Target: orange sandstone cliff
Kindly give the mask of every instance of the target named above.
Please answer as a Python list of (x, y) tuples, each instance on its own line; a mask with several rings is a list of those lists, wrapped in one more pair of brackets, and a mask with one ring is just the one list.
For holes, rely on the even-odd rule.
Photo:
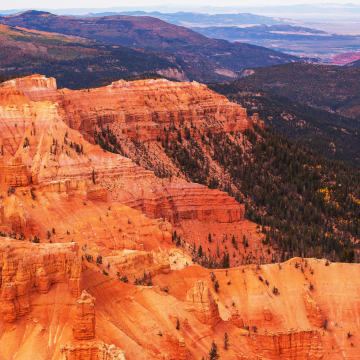
[[(239, 146), (247, 146), (243, 131), (258, 121), (258, 117), (248, 118), (243, 108), (230, 102), (199, 84), (149, 80), (130, 83), (120, 81), (103, 88), (78, 91), (57, 90), (55, 80), (37, 75), (5, 82), (0, 88), (0, 360), (16, 359), (63, 360), (126, 359), (197, 360), (207, 356), (213, 340), (218, 346), (221, 360), (249, 359), (358, 359), (359, 311), (358, 294), (360, 290), (357, 264), (326, 264), (323, 260), (292, 259), (283, 264), (245, 265), (231, 247), (232, 235), (239, 244), (239, 249), (244, 250), (240, 241), (245, 234), (250, 244), (247, 251), (256, 262), (269, 263), (275, 250), (262, 244), (262, 237), (255, 225), (244, 219), (244, 207), (226, 193), (192, 182), (160, 145), (180, 136), (187, 151), (201, 148), (211, 171), (221, 178), (223, 170), (215, 167), (205, 144), (195, 142), (205, 134), (226, 132), (237, 139)], [(201, 245), (206, 253), (231, 252), (231, 270), (210, 270), (200, 266), (193, 247)], [(100, 148), (98, 134), (104, 132), (116, 144), (121, 143), (121, 155)], [(173, 171), (170, 177), (159, 176), (157, 170), (160, 165)], [(225, 332), (230, 339), (226, 350), (224, 344)], [(206, 240), (210, 232), (213, 239), (211, 243)], [(301, 269), (294, 265), (302, 261)]]
[[(227, 132), (237, 136), (239, 144), (244, 142), (243, 130), (252, 127), (257, 118), (248, 118), (244, 109), (210, 90), (206, 86), (195, 83), (175, 83), (163, 80), (153, 80), (130, 82), (119, 81), (103, 88), (77, 91), (72, 91), (65, 89), (57, 90), (55, 79), (48, 79), (38, 74), (25, 78), (12, 80), (1, 85), (0, 91), (9, 95), (2, 102), (2, 126), (5, 130), (0, 133), (0, 166), (4, 184), (11, 186), (28, 186), (27, 195), (30, 186), (34, 189), (31, 195), (37, 192), (66, 200), (73, 197), (85, 200), (108, 200), (118, 202), (140, 211), (153, 219), (166, 218), (188, 243), (199, 242), (203, 244), (211, 229), (217, 238), (221, 238), (229, 223), (239, 238), (245, 236), (256, 241), (259, 252), (254, 258), (262, 257), (264, 262), (270, 261), (272, 256), (261, 250), (261, 240), (251, 224), (243, 224), (245, 208), (225, 193), (196, 183), (191, 183), (184, 172), (174, 163), (159, 144), (176, 136), (175, 127), (183, 136), (189, 131), (194, 139), (200, 138), (203, 134)], [(13, 216), (13, 231), (34, 235), (38, 231), (44, 237), (43, 227), (31, 221), (31, 208), (24, 212), (17, 210)], [(122, 146), (118, 150), (123, 156), (104, 151), (94, 144), (100, 140), (95, 135), (109, 130), (107, 140), (112, 139)], [(210, 153), (206, 154), (206, 146), (201, 145), (210, 172), (227, 183), (225, 172), (213, 163)], [(156, 176), (162, 170), (174, 174), (167, 178)], [(241, 263), (243, 259), (235, 257), (230, 260), (235, 264)], [(213, 253), (216, 242), (215, 242), (208, 247)], [(184, 144), (191, 145), (184, 137)], [(221, 251), (226, 250), (221, 244)]]

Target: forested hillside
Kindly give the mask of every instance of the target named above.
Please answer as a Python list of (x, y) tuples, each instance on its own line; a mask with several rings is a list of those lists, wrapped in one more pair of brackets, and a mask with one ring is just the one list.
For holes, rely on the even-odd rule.
[(241, 80), (228, 83), (220, 83), (208, 85), (210, 88), (217, 92), (226, 96), (230, 100), (240, 104), (247, 109), (249, 114), (258, 113), (260, 118), (264, 120), (266, 125), (273, 127), (277, 133), (281, 134), (306, 146), (329, 158), (344, 161), (350, 163), (359, 168), (360, 164), (360, 122), (356, 119), (351, 118), (296, 102), (287, 97), (274, 94), (249, 85), (245, 85)]
[(105, 149), (130, 157), (139, 164), (154, 171), (158, 177), (170, 178), (174, 175), (227, 192), (239, 202), (246, 204), (246, 218), (259, 224), (266, 235), (265, 242), (271, 242), (274, 247), (280, 249), (283, 259), (294, 256), (319, 257), (325, 256), (331, 260), (354, 261), (354, 250), (360, 237), (360, 173), (353, 170), (351, 166), (318, 155), (315, 151), (277, 134), (273, 129), (255, 127), (255, 131), (247, 130), (243, 133), (214, 133), (210, 131), (204, 133), (200, 128), (183, 126), (164, 128), (164, 134), (151, 147), (136, 139), (134, 135), (119, 132), (114, 124), (96, 131), (95, 142)]
[(279, 95), (285, 96), (295, 101), (326, 110), (330, 112), (335, 112), (342, 115), (359, 119), (360, 115), (360, 68), (346, 68), (335, 66), (315, 65), (303, 63), (295, 63), (272, 66), (256, 69), (253, 74), (240, 80), (240, 84), (249, 85)]
[[(182, 67), (184, 64), (172, 54), (161, 52), (156, 52), (149, 50), (141, 50), (120, 46), (105, 46), (97, 42), (82, 38), (14, 27), (0, 25), (0, 75), (13, 75), (21, 73), (41, 74), (57, 78), (59, 87), (75, 88), (95, 87), (100, 78), (125, 78), (136, 74), (150, 72), (168, 74), (183, 80), (187, 78)], [(218, 74), (218, 80), (226, 78)]]

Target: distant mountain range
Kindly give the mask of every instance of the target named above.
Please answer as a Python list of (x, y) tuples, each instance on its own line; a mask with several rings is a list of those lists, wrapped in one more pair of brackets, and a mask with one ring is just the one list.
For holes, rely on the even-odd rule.
[[(272, 39), (282, 39), (306, 41), (312, 41), (323, 40), (323, 37), (332, 38), (332, 35), (320, 30), (303, 27), (287, 25), (257, 25), (259, 26), (243, 27), (232, 26), (224, 27), (219, 26), (209, 27), (195, 27), (192, 29), (206, 36), (217, 38), (225, 39), (229, 41), (234, 41), (244, 39), (255, 39), (259, 40)], [(342, 36), (335, 35), (336, 38), (342, 38)], [(347, 38), (355, 38), (352, 36), (344, 36)]]
[(331, 63), (335, 64), (346, 65), (348, 65), (347, 64), (351, 66), (353, 63), (360, 59), (360, 52), (349, 52), (351, 53), (346, 53), (335, 56), (331, 61)]
[[(130, 51), (147, 52), (152, 51), (151, 55), (161, 59), (169, 64), (169, 68), (177, 68), (182, 80), (188, 79), (203, 82), (221, 81), (238, 77), (243, 69), (251, 67), (259, 67), (301, 61), (298, 57), (289, 55), (262, 47), (241, 43), (232, 43), (225, 40), (214, 40), (185, 27), (177, 26), (149, 16), (125, 16), (121, 15), (101, 17), (91, 17), (81, 18), (66, 16), (60, 16), (45, 12), (37, 11), (28, 11), (23, 13), (4, 17), (0, 17), (0, 23), (11, 28), (22, 28), (90, 39), (98, 42), (97, 46), (120, 46), (134, 49)], [(143, 69), (140, 65), (135, 74), (149, 71), (148, 66)], [(176, 75), (171, 71), (165, 74)]]
[(89, 13), (84, 16), (87, 17), (93, 17), (117, 15), (140, 16), (149, 16), (157, 18), (175, 25), (190, 27), (197, 26), (229, 26), (253, 24), (263, 24), (267, 25), (282, 24), (288, 24), (293, 22), (288, 20), (276, 18), (248, 13), (226, 14), (211, 14), (191, 12), (185, 12), (169, 13), (154, 11), (155, 12), (135, 11), (125, 11), (123, 12), (117, 12)]
[(330, 60), (334, 55), (357, 50), (360, 39), (360, 34), (343, 23), (341, 27), (322, 24), (319, 29), (317, 23), (308, 23), (277, 17), (262, 16), (249, 13), (227, 14), (209, 14), (190, 12), (167, 13), (161, 12), (128, 11), (120, 12), (88, 13), (82, 17), (93, 18), (115, 16), (151, 17), (159, 19), (171, 24), (186, 27), (213, 39), (222, 39), (232, 42), (236, 41), (245, 42), (253, 45), (262, 46), (296, 56), (314, 59)]
[[(179, 12), (187, 12), (207, 14), (235, 14), (242, 13), (265, 14), (287, 14), (291, 13), (312, 14), (351, 14), (360, 13), (360, 5), (351, 3), (345, 4), (327, 3), (319, 4), (301, 4), (293, 5), (271, 6), (206, 6), (169, 4), (163, 5), (141, 6), (127, 6), (100, 8), (91, 8), (87, 7), (81, 8), (73, 8), (53, 9), (39, 8), (38, 10), (51, 12), (60, 15), (84, 15), (90, 13), (98, 14), (103, 13), (114, 13), (139, 11), (148, 12), (174, 13)], [(30, 10), (31, 8), (22, 9), (0, 10), (0, 14), (8, 15), (18, 13), (22, 11)]]

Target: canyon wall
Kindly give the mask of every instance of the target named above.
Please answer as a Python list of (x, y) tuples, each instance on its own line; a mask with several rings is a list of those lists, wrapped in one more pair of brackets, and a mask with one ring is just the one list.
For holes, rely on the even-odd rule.
[(215, 326), (220, 320), (219, 312), (218, 307), (212, 294), (206, 282), (204, 283), (200, 280), (195, 286), (195, 287), (189, 290), (186, 297), (187, 306), (187, 310), (194, 313), (201, 323), (210, 325)]
[[(94, 141), (94, 130), (104, 124), (130, 127), (125, 129), (118, 128), (121, 134), (126, 133), (129, 139), (133, 131), (139, 134), (138, 140), (153, 139), (163, 133), (163, 126), (190, 123), (206, 130), (222, 131), (228, 128), (241, 130), (252, 126), (243, 108), (197, 83), (175, 83), (162, 80), (141, 81), (130, 83), (121, 81), (103, 88), (83, 91), (57, 90), (55, 80), (36, 75), (25, 78), (12, 80), (1, 85), (0, 92), (4, 94), (0, 103), (0, 182), (10, 186), (39, 185), (43, 190), (78, 195), (85, 199), (104, 199), (109, 196), (114, 200), (139, 210), (154, 218), (167, 218), (174, 224), (183, 219), (198, 219), (202, 221), (235, 222), (244, 219), (244, 206), (239, 204), (226, 194), (217, 190), (210, 190), (204, 186), (187, 182), (179, 178), (159, 180), (154, 173), (136, 165), (130, 160), (122, 156), (106, 152), (85, 140)], [(149, 127), (155, 129), (153, 136)]]
[(61, 244), (47, 245), (26, 243), (18, 241), (5, 240), (1, 240), (0, 245), (0, 283), (2, 291), (2, 313), (6, 322), (14, 322), (18, 317), (23, 316), (31, 312), (32, 304), (31, 299), (34, 292), (45, 294), (49, 292), (52, 284), (61, 283), (67, 283), (72, 294), (76, 297), (81, 293), (81, 260), (78, 256), (78, 244)]
[[(107, 140), (113, 135), (124, 141), (123, 149), (138, 156), (131, 143), (145, 142), (147, 150), (163, 165), (177, 166), (161, 145), (168, 135), (169, 143), (180, 133), (184, 151), (204, 151), (211, 175), (224, 172), (211, 160), (214, 155), (207, 139), (200, 144), (202, 135), (225, 133), (236, 140), (239, 147), (247, 145), (241, 132), (252, 127), (258, 117), (248, 118), (243, 109), (199, 84), (162, 81), (117, 82), (107, 87), (83, 91), (57, 90), (55, 81), (40, 75), (11, 81), (0, 85), (0, 265), (0, 360), (126, 360), (197, 360), (207, 356), (214, 340), (221, 359), (321, 360), (358, 359), (360, 281), (356, 264), (326, 264), (324, 260), (308, 259), (309, 266), (301, 269), (293, 264), (303, 259), (293, 259), (281, 265), (249, 265), (228, 269), (207, 269), (197, 265), (192, 247), (201, 245), (206, 256), (216, 256), (216, 246), (237, 258), (238, 249), (231, 243), (233, 234), (239, 248), (244, 235), (251, 245), (245, 250), (257, 259), (269, 248), (262, 248), (260, 232), (256, 225), (244, 220), (244, 207), (226, 193), (187, 181), (185, 172), (174, 172), (172, 177), (158, 176), (124, 156), (106, 151), (95, 144), (95, 132), (105, 131)], [(224, 345), (225, 332), (229, 339), (228, 349)]]
[(118, 124), (131, 137), (143, 141), (150, 141), (161, 135), (163, 127), (172, 125), (176, 126), (190, 124), (205, 131), (210, 127), (215, 131), (240, 131), (252, 126), (251, 120), (247, 117), (246, 110), (239, 105), (229, 102), (226, 97), (209, 90), (205, 85), (194, 82), (173, 82), (165, 80), (142, 80), (131, 82), (120, 80), (102, 88), (75, 91), (64, 89), (56, 91), (56, 83), (54, 78), (47, 79), (43, 76), (36, 75), (21, 79), (16, 79), (8, 82), (8, 84), (22, 90), (30, 101), (56, 101), (66, 114), (66, 123), (70, 127), (83, 133), (93, 136), (95, 126), (101, 126), (114, 123)]
[(109, 345), (99, 341), (97, 342), (89, 342), (82, 344), (76, 344), (76, 345), (69, 343), (60, 347), (61, 356), (58, 360), (126, 360), (126, 357), (123, 351), (117, 348), (113, 345)]
[(270, 359), (281, 359), (288, 360), (292, 359), (301, 360), (313, 359), (320, 360), (324, 359), (325, 354), (322, 348), (322, 340), (318, 331), (296, 331), (294, 332), (281, 332), (273, 334), (269, 333), (265, 335), (256, 335), (255, 338), (260, 343), (262, 350)]
[[(30, 358), (45, 360), (143, 359), (150, 360), (196, 360), (208, 355), (213, 340), (217, 345), (221, 358), (237, 359), (258, 358), (276, 360), (341, 359), (345, 353), (346, 359), (359, 359), (356, 339), (359, 335), (357, 320), (359, 306), (356, 296), (360, 288), (359, 280), (352, 275), (358, 271), (356, 264), (331, 264), (325, 267), (325, 261), (313, 259), (308, 260), (314, 275), (305, 267), (304, 274), (294, 266), (296, 259), (283, 263), (281, 269), (276, 264), (264, 265), (259, 270), (250, 265), (226, 270), (211, 270), (195, 266), (186, 267), (181, 270), (154, 273), (151, 286), (138, 286), (116, 280), (116, 255), (107, 275), (98, 270), (107, 268), (108, 257), (103, 257), (102, 264), (97, 265), (85, 258), (93, 249), (78, 248), (78, 244), (34, 244), (24, 241), (0, 238), (1, 270), (0, 360), (13, 358), (23, 360)], [(322, 314), (328, 321), (326, 327), (319, 328), (310, 318), (302, 290), (306, 277), (310, 277), (314, 287), (309, 294)], [(265, 283), (259, 280), (259, 275), (280, 290), (278, 295), (273, 294)], [(209, 287), (214, 277), (219, 283), (218, 291)], [(229, 338), (228, 350), (223, 345), (225, 332)], [(144, 264), (146, 271), (154, 265)]]

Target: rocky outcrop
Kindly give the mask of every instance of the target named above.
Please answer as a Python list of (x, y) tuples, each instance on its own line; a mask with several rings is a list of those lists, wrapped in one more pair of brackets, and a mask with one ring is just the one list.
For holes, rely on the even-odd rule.
[(219, 313), (218, 306), (206, 282), (200, 280), (196, 283), (195, 287), (191, 289), (187, 292), (186, 301), (186, 310), (193, 313), (198, 319), (201, 323), (209, 325), (214, 326), (221, 320)]
[(73, 336), (78, 342), (74, 344), (70, 343), (60, 346), (60, 354), (61, 352), (60, 360), (126, 360), (125, 352), (113, 345), (109, 345), (101, 341), (85, 341), (94, 339), (96, 335), (95, 332), (96, 328), (95, 315), (95, 298), (83, 290), (80, 297), (76, 305), (76, 313), (73, 328)]
[(240, 315), (238, 311), (235, 311), (235, 312), (231, 314), (230, 320), (231, 324), (239, 328), (243, 328), (244, 326), (244, 322)]
[(272, 318), (272, 314), (269, 308), (268, 307), (264, 307), (263, 313), (264, 315), (264, 319), (267, 321), (271, 321), (273, 317)]
[(22, 162), (21, 157), (11, 159), (10, 163), (8, 164), (1, 163), (2, 159), (0, 154), (0, 182), (10, 186), (26, 186), (29, 182), (29, 175), (25, 165)]
[(307, 315), (310, 322), (312, 324), (318, 327), (322, 327), (323, 325), (323, 321), (321, 311), (314, 300), (311, 297), (308, 293), (304, 293), (303, 297), (305, 305), (308, 315)]
[(183, 338), (178, 338), (172, 335), (167, 334), (163, 335), (165, 344), (163, 346), (164, 352), (166, 352), (169, 360), (186, 360), (187, 358), (187, 350), (185, 342)]
[(31, 183), (47, 192), (57, 192), (63, 196), (78, 196), (86, 200), (106, 200), (107, 196), (126, 205), (146, 213), (151, 218), (167, 218), (174, 224), (184, 219), (197, 219), (203, 221), (234, 222), (244, 219), (244, 206), (239, 204), (225, 193), (178, 179), (172, 182), (155, 177), (153, 172), (145, 170), (123, 156), (104, 151), (86, 141), (83, 135), (69, 127), (80, 131), (93, 142), (92, 134), (96, 126), (110, 123), (125, 126), (119, 133), (131, 138), (133, 132), (140, 138), (156, 140), (164, 126), (178, 123), (195, 125), (204, 132), (210, 127), (214, 132), (231, 131), (252, 125), (241, 106), (229, 102), (226, 98), (211, 91), (203, 85), (162, 81), (117, 82), (108, 87), (87, 91), (56, 90), (56, 81), (39, 75), (7, 82), (0, 87), (0, 92), (7, 94), (0, 100), (0, 182), (10, 186), (25, 186)]
[[(37, 233), (37, 227), (35, 221), (31, 217), (27, 210), (15, 195), (14, 196), (6, 197), (4, 202), (7, 206), (3, 205), (4, 216), (2, 222), (4, 226), (7, 224), (11, 231), (17, 234), (22, 234), (25, 236), (29, 236)], [(5, 215), (5, 209), (6, 211), (6, 218)]]
[(267, 355), (269, 359), (279, 360), (277, 359), (290, 360), (288, 359), (305, 360), (312, 359), (320, 360), (324, 358), (324, 352), (322, 348), (322, 344), (321, 335), (316, 331), (288, 331), (290, 332), (272, 333), (264, 334), (260, 335), (256, 334), (254, 335), (261, 347), (261, 350)]
[(32, 75), (27, 77), (14, 79), (7, 82), (7, 85), (11, 85), (18, 89), (22, 90), (28, 98), (29, 98), (33, 101), (42, 101), (42, 99), (48, 99), (52, 96), (56, 96), (57, 92), (57, 86), (55, 78), (47, 78), (41, 75)]
[(98, 200), (107, 201), (107, 190), (99, 185), (94, 184), (94, 182), (88, 179), (65, 179), (63, 180), (59, 180), (46, 183), (40, 185), (39, 188), (42, 192), (49, 193), (47, 192), (60, 194), (62, 197), (66, 199), (70, 196), (76, 196), (81, 198), (84, 200)]
[(165, 80), (143, 80), (128, 82), (122, 80), (115, 82), (108, 86), (86, 91), (73, 91), (65, 89), (54, 92), (54, 79), (47, 79), (43, 76), (39, 75), (18, 80), (14, 80), (7, 83), (22, 90), (31, 101), (40, 101), (51, 100), (58, 103), (66, 113), (66, 122), (70, 127), (90, 136), (93, 136), (95, 126), (101, 126), (116, 122), (131, 137), (143, 141), (155, 140), (157, 136), (162, 135), (162, 130), (164, 126), (192, 123), (196, 128), (211, 127), (217, 132), (243, 130), (252, 126), (244, 108), (227, 100), (225, 96), (220, 95), (208, 89), (205, 85), (194, 82), (172, 82)]
[[(211, 190), (204, 186), (198, 184), (188, 183), (182, 181), (176, 184), (164, 184), (164, 186), (154, 186), (150, 188), (146, 195), (141, 197), (130, 197), (125, 195), (120, 189), (112, 188), (111, 192), (126, 205), (143, 212), (152, 218), (156, 218), (161, 217), (169, 219), (171, 223), (175, 224), (182, 220), (193, 220), (223, 222), (223, 223), (234, 222), (244, 220), (245, 212), (245, 206), (236, 202), (234, 198), (229, 197), (226, 193), (216, 190)], [(132, 185), (128, 190), (136, 186)], [(136, 188), (133, 194), (137, 194)], [(147, 188), (146, 183), (143, 188)]]
[(19, 317), (29, 313), (31, 310), (31, 296), (35, 291), (42, 294), (48, 293), (52, 284), (59, 283), (68, 283), (71, 293), (77, 297), (81, 289), (81, 261), (78, 256), (78, 245), (74, 243), (70, 244), (57, 244), (51, 245), (35, 244), (19, 241), (7, 239), (3, 239), (0, 243), (0, 282), (2, 293), (2, 312), (6, 322), (13, 322)]
[(155, 262), (154, 253), (144, 251), (132, 250), (125, 250), (123, 251), (115, 251), (110, 254), (110, 256), (103, 258), (103, 264), (109, 264), (109, 268), (116, 273), (119, 273), (121, 277), (126, 276), (129, 280), (138, 279), (142, 279), (144, 275), (153, 277), (159, 274), (167, 274), (170, 270), (170, 265), (168, 259), (161, 259), (158, 255)]
[(84, 290), (83, 290), (80, 298), (77, 302), (76, 308), (76, 312), (73, 329), (73, 335), (75, 339), (80, 340), (92, 340), (95, 336), (95, 310), (94, 305), (95, 299)]
[(61, 355), (59, 360), (126, 360), (126, 356), (125, 352), (118, 348), (113, 345), (108, 345), (103, 342), (99, 341), (95, 341), (93, 342), (83, 342), (75, 344), (68, 343), (65, 345), (60, 346), (60, 351)]

